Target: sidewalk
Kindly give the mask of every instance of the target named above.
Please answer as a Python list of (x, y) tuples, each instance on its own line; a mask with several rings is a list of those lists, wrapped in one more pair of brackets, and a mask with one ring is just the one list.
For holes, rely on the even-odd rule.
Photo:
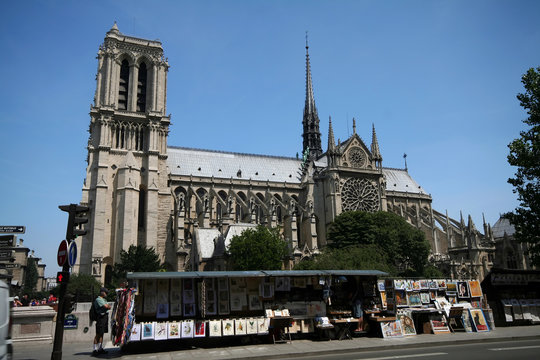
[[(143, 353), (137, 352), (126, 353), (108, 343), (106, 347), (108, 354), (100, 356), (100, 358), (147, 359), (171, 359), (175, 358), (190, 359), (277, 359), (285, 356), (333, 354), (343, 353), (348, 351), (388, 349), (394, 347), (413, 347), (419, 345), (442, 345), (478, 342), (495, 342), (505, 339), (519, 340), (540, 338), (540, 325), (509, 327), (502, 327), (490, 332), (476, 333), (459, 332), (439, 335), (425, 334), (393, 339), (371, 338), (362, 337), (351, 340), (314, 341), (310, 340), (294, 340), (290, 343), (282, 344), (273, 344), (245, 345), (228, 347), (177, 349), (170, 346), (160, 346), (159, 342), (150, 342)], [(14, 343), (14, 359), (50, 359), (52, 350), (52, 344)], [(72, 342), (73, 343), (64, 343), (62, 357), (64, 359), (83, 359), (91, 356), (92, 344)]]

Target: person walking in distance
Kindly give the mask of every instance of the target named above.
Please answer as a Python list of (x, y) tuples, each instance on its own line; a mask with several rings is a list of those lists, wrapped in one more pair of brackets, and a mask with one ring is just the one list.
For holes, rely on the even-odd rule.
[(93, 350), (92, 355), (104, 354), (108, 352), (103, 348), (103, 338), (105, 333), (108, 333), (108, 311), (111, 307), (107, 302), (106, 298), (108, 291), (106, 287), (101, 288), (99, 296), (94, 300), (94, 305), (97, 317), (96, 322), (96, 334), (94, 339)]

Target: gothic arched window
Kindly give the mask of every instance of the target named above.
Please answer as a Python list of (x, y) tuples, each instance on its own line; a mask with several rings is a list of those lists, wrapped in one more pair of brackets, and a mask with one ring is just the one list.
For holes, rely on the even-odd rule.
[(123, 60), (121, 64), (120, 73), (119, 87), (118, 98), (118, 109), (123, 110), (127, 109), (128, 98), (129, 80), (129, 64), (127, 60)]
[(146, 99), (147, 77), (147, 68), (144, 62), (139, 65), (138, 77), (137, 88), (137, 112), (146, 112)]

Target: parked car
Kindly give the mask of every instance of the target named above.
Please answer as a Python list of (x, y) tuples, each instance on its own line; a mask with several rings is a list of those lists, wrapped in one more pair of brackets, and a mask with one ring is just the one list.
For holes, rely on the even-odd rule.
[(13, 350), (11, 336), (11, 313), (10, 304), (12, 300), (9, 293), (9, 287), (4, 280), (0, 280), (0, 360), (8, 359), (12, 359), (13, 354)]

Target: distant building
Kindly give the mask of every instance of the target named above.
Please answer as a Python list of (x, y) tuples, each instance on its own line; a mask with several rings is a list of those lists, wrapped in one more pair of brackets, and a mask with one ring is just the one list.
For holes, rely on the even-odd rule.
[(532, 270), (536, 268), (530, 266), (530, 260), (526, 252), (526, 245), (514, 239), (515, 229), (508, 219), (501, 216), (497, 222), (493, 225), (493, 235), (495, 242), (496, 252), (494, 266), (501, 269), (522, 270)]
[(2, 265), (4, 272), (11, 281), (12, 290), (17, 291), (23, 288), (27, 270), (29, 258), (33, 258), (37, 267), (38, 277), (34, 291), (41, 291), (45, 289), (45, 284), (44, 277), (46, 265), (41, 262), (41, 258), (36, 257), (33, 250), (30, 250), (28, 247), (24, 246), (24, 240), (15, 236), (14, 239), (14, 246), (3, 248), (3, 250), (9, 250), (13, 252), (13, 257), (12, 261), (4, 261)]
[[(374, 125), (370, 135), (372, 143), (368, 144), (357, 133), (354, 118), (352, 135), (343, 142), (336, 142), (330, 118), (327, 148), (323, 150), (319, 126), (320, 122), (314, 96), (309, 51), (306, 43), (306, 90), (303, 117), (302, 158), (247, 154), (169, 146), (167, 142), (171, 118), (166, 111), (168, 62), (164, 55), (161, 42), (127, 36), (121, 33), (115, 23), (108, 33), (98, 52), (98, 67), (94, 102), (91, 106), (86, 177), (82, 191), (82, 203), (90, 207), (88, 234), (76, 240), (80, 253), (74, 271), (91, 274), (106, 283), (110, 277), (113, 264), (119, 261), (121, 251), (132, 245), (154, 247), (169, 270), (224, 270), (223, 253), (232, 233), (254, 225), (279, 226), (291, 249), (289, 267), (303, 258), (315, 255), (328, 243), (327, 228), (338, 215), (348, 210), (387, 211), (398, 214), (425, 233), (431, 247), (431, 259), (453, 278), (482, 278), (493, 265), (495, 245), (491, 228), (484, 221), (482, 234), (470, 219), (457, 221), (432, 208), (432, 196), (414, 180), (407, 170), (383, 167), (383, 160)], [(180, 123), (176, 131), (183, 131)]]

